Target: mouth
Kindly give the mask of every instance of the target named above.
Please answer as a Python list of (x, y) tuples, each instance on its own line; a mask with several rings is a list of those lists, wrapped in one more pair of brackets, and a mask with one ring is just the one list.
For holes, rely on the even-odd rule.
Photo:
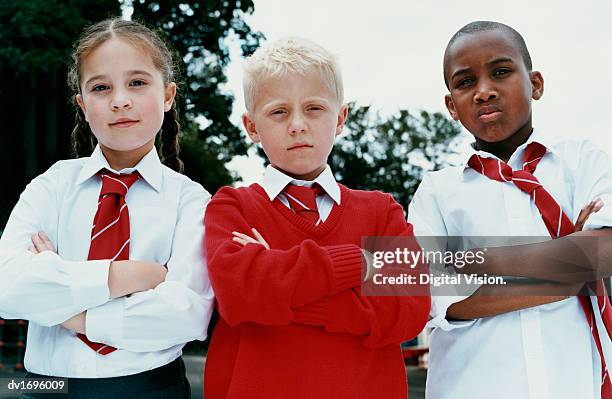
[(498, 107), (492, 106), (485, 106), (481, 108), (478, 111), (477, 115), (479, 120), (483, 122), (489, 122), (497, 120), (500, 116), (501, 116), (502, 112)]
[(132, 126), (140, 121), (128, 118), (120, 118), (115, 121), (109, 124), (109, 126), (119, 128), (126, 128)]
[(304, 149), (308, 148), (312, 148), (313, 146), (309, 144), (301, 143), (297, 144), (295, 144), (289, 147), (288, 150)]

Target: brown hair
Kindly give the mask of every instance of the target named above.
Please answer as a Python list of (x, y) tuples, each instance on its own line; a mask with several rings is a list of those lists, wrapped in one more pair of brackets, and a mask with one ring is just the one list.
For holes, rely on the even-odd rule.
[[(75, 96), (80, 93), (81, 73), (82, 62), (95, 48), (111, 38), (118, 37), (140, 47), (144, 47), (151, 56), (154, 66), (161, 72), (165, 86), (175, 80), (176, 70), (171, 53), (162, 39), (151, 30), (142, 24), (134, 21), (128, 21), (117, 18), (102, 21), (92, 25), (85, 30), (75, 46), (72, 56), (72, 61), (68, 74), (68, 84), (72, 92), (72, 96), (76, 109), (75, 126), (71, 134), (73, 150), (76, 157), (88, 155), (92, 152), (97, 140), (91, 130), (80, 107), (76, 103)], [(180, 127), (176, 110), (176, 98), (172, 108), (165, 113), (161, 129), (159, 152), (162, 163), (180, 173), (183, 171), (183, 163), (179, 157), (179, 141)]]

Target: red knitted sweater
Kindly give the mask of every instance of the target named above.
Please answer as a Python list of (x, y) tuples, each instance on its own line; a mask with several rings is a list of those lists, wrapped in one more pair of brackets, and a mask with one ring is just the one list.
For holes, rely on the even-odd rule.
[[(387, 193), (351, 190), (341, 185), (341, 205), (335, 205), (325, 222), (316, 227), (277, 200), (271, 202), (261, 186), (255, 184), (244, 188), (222, 188), (208, 205), (205, 218), (207, 259), (210, 277), (217, 299), (220, 318), (213, 335), (206, 362), (204, 391), (206, 399), (232, 398), (287, 398), (346, 399), (363, 398), (405, 399), (407, 395), (406, 375), (399, 344), (414, 337), (423, 329), (429, 314), (430, 298), (426, 296), (396, 296), (376, 297), (360, 295), (362, 258), (360, 243), (363, 236), (412, 236), (412, 226), (406, 223), (402, 209)], [(243, 246), (232, 241), (232, 231), (250, 234), (252, 227), (256, 228), (271, 246), (270, 251), (255, 243)]]

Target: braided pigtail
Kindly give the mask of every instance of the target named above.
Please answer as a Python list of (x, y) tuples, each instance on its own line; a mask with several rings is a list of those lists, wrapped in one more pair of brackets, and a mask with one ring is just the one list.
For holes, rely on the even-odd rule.
[(180, 148), (179, 143), (180, 127), (176, 110), (176, 106), (175, 103), (169, 111), (164, 113), (164, 120), (161, 128), (160, 145), (160, 156), (163, 164), (180, 173), (183, 173), (184, 165), (182, 161), (179, 157)]
[(82, 110), (78, 106), (75, 119), (75, 125), (71, 134), (72, 148), (75, 158), (86, 156), (89, 156), (92, 152), (96, 144), (96, 140), (90, 129), (89, 125), (86, 120)]

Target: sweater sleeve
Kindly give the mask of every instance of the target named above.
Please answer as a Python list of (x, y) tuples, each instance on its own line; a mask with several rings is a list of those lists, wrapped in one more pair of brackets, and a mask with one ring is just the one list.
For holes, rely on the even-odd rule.
[(228, 324), (233, 326), (246, 321), (272, 325), (288, 325), (293, 319), (293, 308), (301, 306), (360, 285), (361, 281), (362, 253), (358, 246), (352, 244), (328, 246), (320, 246), (312, 240), (305, 240), (298, 245), (285, 250), (267, 249), (258, 244), (248, 244), (244, 246), (232, 241), (232, 231), (250, 232), (251, 226), (242, 214), (240, 203), (235, 194), (236, 190), (229, 188), (223, 188), (215, 195), (209, 205), (205, 216), (206, 246), (209, 273), (218, 304), (220, 314)]
[[(324, 327), (329, 333), (345, 333), (363, 336), (365, 346), (371, 348), (400, 343), (413, 338), (421, 332), (427, 322), (430, 308), (430, 299), (428, 285), (411, 286), (398, 285), (374, 288), (374, 292), (384, 294), (384, 296), (372, 296), (362, 295), (360, 287), (354, 287), (339, 293), (327, 296), (304, 306), (294, 308), (294, 323)], [(377, 234), (382, 237), (413, 237), (412, 226), (405, 221), (402, 207), (389, 196), (388, 216), (384, 225)], [(416, 276), (426, 271), (426, 265), (419, 265), (413, 269), (393, 266), (385, 272), (391, 275), (406, 273)], [(411, 249), (417, 249), (417, 243), (410, 238)]]

